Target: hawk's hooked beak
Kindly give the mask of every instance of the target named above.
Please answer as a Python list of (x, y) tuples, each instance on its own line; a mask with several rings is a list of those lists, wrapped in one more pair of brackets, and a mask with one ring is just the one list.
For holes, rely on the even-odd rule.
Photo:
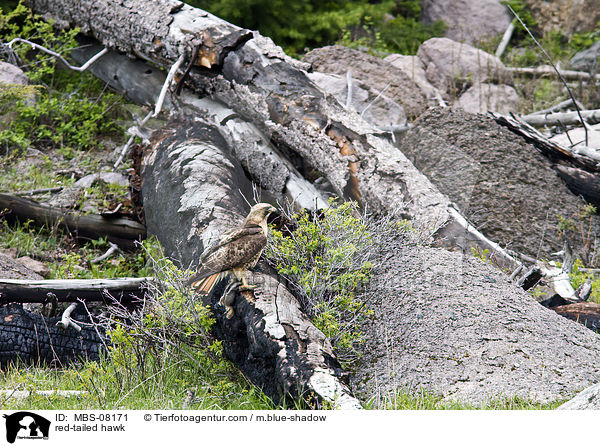
[(270, 213), (279, 213), (279, 210), (273, 206), (269, 206), (271, 207), (267, 208), (267, 212)]

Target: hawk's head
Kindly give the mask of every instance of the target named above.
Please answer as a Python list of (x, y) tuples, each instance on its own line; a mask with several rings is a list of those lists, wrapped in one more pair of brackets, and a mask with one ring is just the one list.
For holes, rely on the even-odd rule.
[(265, 221), (269, 214), (278, 210), (270, 204), (266, 203), (259, 203), (251, 207), (249, 214), (246, 218), (245, 223), (250, 223), (258, 225)]

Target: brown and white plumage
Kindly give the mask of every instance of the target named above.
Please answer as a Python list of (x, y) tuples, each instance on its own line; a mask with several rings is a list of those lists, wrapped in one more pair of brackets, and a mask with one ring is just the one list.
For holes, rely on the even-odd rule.
[[(253, 206), (241, 226), (232, 230), (225, 232), (214, 245), (206, 249), (201, 255), (199, 271), (187, 282), (198, 292), (208, 295), (222, 274), (230, 271), (241, 282), (244, 289), (250, 289), (245, 280), (245, 272), (256, 265), (267, 242), (267, 216), (276, 209), (268, 203), (260, 203)], [(228, 310), (228, 316), (233, 313)]]

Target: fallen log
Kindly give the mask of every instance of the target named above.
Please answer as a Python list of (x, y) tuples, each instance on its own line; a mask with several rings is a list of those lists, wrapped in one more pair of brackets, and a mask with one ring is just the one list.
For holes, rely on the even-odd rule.
[[(186, 106), (187, 113), (204, 116), (215, 124), (220, 134), (226, 139), (234, 154), (250, 177), (264, 189), (272, 193), (277, 192), (275, 199), (286, 197), (301, 208), (318, 209), (325, 207), (326, 203), (321, 193), (302, 177), (277, 149), (266, 142), (256, 127), (241, 118), (236, 112), (209, 98), (198, 99), (195, 95), (186, 92), (179, 97), (179, 104)], [(133, 91), (144, 90), (147, 96), (158, 95), (164, 76), (152, 72), (151, 80), (141, 82), (139, 75), (143, 72), (151, 71), (150, 67), (138, 61), (133, 61), (126, 56), (112, 51), (91, 67), (90, 71), (126, 95), (128, 91), (123, 86), (135, 85), (133, 79), (137, 79), (137, 86)], [(452, 219), (435, 234), (442, 245), (459, 247), (466, 253), (471, 246), (478, 246), (482, 249), (489, 249), (494, 264), (508, 268), (521, 264), (513, 255), (496, 243), (488, 239), (452, 206), (447, 209)], [(75, 57), (78, 62), (83, 62), (101, 50), (99, 46), (88, 43), (87, 47), (76, 50)], [(106, 67), (119, 67), (118, 76), (112, 76)], [(136, 100), (135, 94), (131, 99)]]
[[(227, 143), (214, 126), (197, 118), (187, 123), (178, 120), (175, 126), (165, 128), (153, 136), (151, 146), (146, 149), (141, 168), (142, 188), (146, 221), (150, 232), (156, 235), (163, 245), (167, 254), (186, 266), (197, 264), (199, 254), (226, 228), (236, 226), (246, 213), (242, 192), (250, 193), (242, 166), (230, 157)], [(275, 276), (272, 271), (263, 268), (247, 277), (248, 283), (256, 285), (256, 291), (238, 294), (234, 304), (234, 318), (228, 319), (218, 301), (229, 280), (216, 287), (206, 303), (210, 305), (217, 321), (214, 330), (215, 336), (222, 341), (225, 353), (245, 374), (248, 378), (276, 400), (287, 394), (297, 397), (309, 391), (341, 408), (361, 408), (360, 404), (340, 379), (342, 371), (336, 360), (330, 343), (303, 313), (297, 300)]]
[(114, 300), (125, 303), (134, 303), (144, 298), (147, 290), (154, 278), (150, 277), (134, 278), (99, 279), (35, 280), (0, 279), (0, 305), (13, 302), (20, 303), (56, 303), (84, 301), (91, 302), (102, 302), (110, 304)]
[[(227, 142), (235, 157), (239, 160), (247, 174), (262, 190), (276, 201), (287, 199), (301, 208), (316, 210), (324, 208), (327, 202), (322, 193), (312, 184), (302, 177), (292, 163), (287, 160), (271, 142), (267, 141), (254, 125), (241, 117), (233, 110), (218, 102), (206, 97), (200, 99), (185, 89), (175, 102), (176, 107), (167, 95), (164, 107), (172, 113), (176, 111), (189, 116), (199, 115), (215, 124), (219, 132)], [(149, 104), (159, 96), (166, 77), (164, 73), (144, 62), (110, 50), (102, 59), (90, 67), (89, 71), (132, 100), (141, 104)], [(101, 50), (101, 46), (88, 39), (85, 46), (73, 51), (72, 55), (76, 61), (83, 62)]]
[[(324, 178), (338, 195), (355, 199), (376, 212), (391, 213), (411, 219), (416, 232), (422, 230), (427, 239), (451, 221), (450, 202), (387, 141), (376, 136), (372, 128), (315, 87), (301, 70), (304, 65), (285, 56), (273, 43), (257, 34), (248, 35), (206, 13), (176, 2), (58, 1), (31, 1), (34, 6), (64, 26), (77, 24), (106, 44), (142, 56), (167, 69), (184, 53), (191, 54), (201, 35), (204, 43), (186, 84), (200, 94), (209, 93), (251, 123), (289, 159), (304, 178)], [(400, 386), (420, 386), (461, 400), (480, 401), (491, 396), (516, 396), (549, 400), (599, 379), (597, 335), (541, 307), (508, 281), (505, 275), (476, 259), (437, 248), (409, 246), (388, 254), (387, 275), (374, 284), (382, 301), (374, 307), (377, 323), (366, 327), (371, 336), (365, 347), (364, 363), (352, 377), (353, 385), (369, 398), (395, 393)], [(144, 203), (150, 232), (156, 232), (170, 255), (188, 264), (224, 226), (233, 226), (243, 214), (239, 182), (247, 179), (235, 158), (222, 149), (211, 123), (198, 119), (196, 129), (174, 128), (157, 137), (145, 156), (142, 175)], [(356, 403), (343, 384), (325, 340), (284, 321), (304, 320), (301, 313), (293, 318), (280, 308), (277, 291), (263, 303), (273, 311), (269, 327), (257, 305), (238, 295), (234, 307), (236, 316), (226, 325), (223, 309), (211, 302), (219, 328), (229, 337), (223, 348), (236, 363), (252, 368), (268, 387), (286, 390), (298, 379), (323, 398)], [(174, 144), (178, 133), (183, 137), (196, 135), (184, 145)], [(549, 381), (548, 374), (531, 373), (542, 369), (558, 372)], [(268, 283), (259, 279), (264, 270), (251, 274), (257, 284)], [(231, 29), (230, 46), (220, 44)], [(263, 290), (258, 288), (253, 298), (260, 301)], [(126, 28), (115, 24), (132, 23)]]
[(600, 207), (600, 178), (598, 178), (598, 174), (594, 174), (578, 168), (559, 165), (557, 165), (556, 170), (558, 174), (568, 187), (574, 194), (582, 196), (586, 201), (596, 206), (597, 208)]
[[(558, 113), (540, 114), (538, 113), (521, 116), (522, 120), (535, 127), (553, 126), (560, 125), (582, 125), (582, 123), (577, 112), (566, 112), (562, 113)], [(584, 110), (580, 112), (582, 118), (589, 124), (595, 124), (600, 122), (600, 110)]]
[(566, 100), (548, 108), (535, 111), (528, 116), (539, 115), (546, 115), (546, 114), (558, 112), (566, 108), (573, 106), (574, 104), (581, 109), (585, 107), (578, 101), (574, 102), (571, 98)]
[[(368, 205), (371, 210), (378, 212), (394, 211), (414, 220), (415, 226), (426, 226), (433, 232), (451, 220), (448, 200), (432, 186), (390, 142), (374, 135), (377, 131), (316, 87), (302, 70), (309, 66), (287, 56), (268, 39), (250, 31), (241, 29), (203, 11), (172, 0), (149, 2), (138, 0), (124, 4), (110, 0), (96, 1), (33, 1), (29, 2), (35, 10), (45, 14), (63, 27), (80, 25), (83, 32), (93, 36), (105, 45), (141, 57), (166, 68), (178, 60), (182, 53), (191, 54), (198, 44), (201, 48), (185, 83), (197, 93), (207, 94), (225, 104), (245, 120), (249, 121), (290, 160), (304, 177), (314, 177), (316, 172), (327, 180), (336, 194)], [(116, 23), (137, 23), (135, 27), (121, 27)]]
[[(557, 76), (556, 72), (552, 66), (544, 65), (536, 67), (507, 67), (508, 71), (514, 74), (530, 76)], [(586, 81), (594, 81), (596, 82), (600, 80), (600, 74), (592, 74), (584, 72), (569, 70), (559, 70), (560, 73), (565, 80)]]
[(515, 115), (503, 115), (492, 112), (488, 112), (495, 120), (499, 124), (508, 128), (516, 134), (520, 135), (537, 148), (542, 153), (550, 159), (554, 161), (567, 161), (574, 165), (590, 172), (596, 172), (600, 171), (600, 153), (594, 149), (579, 145), (572, 148), (567, 147), (550, 140), (533, 127)]
[(101, 328), (89, 325), (83, 326), (80, 332), (73, 330), (63, 330), (55, 325), (60, 321), (61, 317), (46, 317), (42, 315), (25, 311), (20, 305), (11, 304), (0, 307), (0, 368), (4, 369), (10, 364), (22, 363), (27, 364), (57, 366), (64, 366), (81, 359), (98, 360), (101, 352), (105, 347), (107, 341)]
[(117, 218), (108, 218), (98, 215), (80, 215), (64, 209), (55, 208), (30, 200), (6, 194), (0, 194), (0, 210), (4, 210), (3, 217), (9, 221), (17, 220), (23, 222), (30, 220), (39, 226), (53, 227), (58, 226), (71, 233), (78, 239), (85, 240), (95, 239), (106, 236), (108, 240), (125, 249), (131, 250), (136, 248), (136, 242), (140, 241), (146, 237), (146, 230), (145, 226), (135, 221), (121, 217)]
[(596, 332), (600, 332), (600, 304), (592, 302), (579, 302), (555, 307), (551, 309), (562, 316), (577, 322)]

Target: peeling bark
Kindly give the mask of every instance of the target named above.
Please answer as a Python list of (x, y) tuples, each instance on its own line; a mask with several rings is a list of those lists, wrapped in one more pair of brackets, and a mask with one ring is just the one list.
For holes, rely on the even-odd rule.
[[(142, 164), (142, 190), (148, 228), (160, 240), (168, 254), (187, 266), (196, 262), (199, 254), (218, 234), (242, 221), (247, 207), (240, 192), (247, 191), (248, 181), (240, 164), (229, 156), (227, 143), (209, 123), (196, 121), (189, 123), (177, 122), (174, 127), (167, 127), (153, 137), (151, 146), (146, 149)], [(233, 305), (235, 316), (228, 320), (223, 309), (218, 302), (229, 280), (221, 281), (207, 300), (216, 317), (215, 336), (223, 341), (225, 353), (249, 378), (269, 395), (275, 398), (288, 394), (296, 397), (305, 392), (311, 392), (341, 408), (360, 408), (360, 404), (340, 380), (342, 373), (329, 342), (301, 311), (299, 303), (273, 273), (263, 266), (260, 270), (249, 274), (248, 283), (256, 285), (255, 291), (238, 294)]]
[[(347, 111), (334, 99), (321, 91), (308, 78), (303, 70), (307, 65), (289, 58), (267, 38), (238, 28), (209, 14), (186, 5), (173, 9), (175, 2), (163, 0), (151, 3), (140, 0), (128, 1), (125, 7), (114, 1), (51, 1), (31, 0), (31, 4), (35, 10), (53, 18), (64, 26), (85, 23), (83, 31), (93, 36), (109, 47), (137, 55), (167, 68), (184, 52), (189, 55), (199, 42), (198, 36), (203, 36), (202, 42), (236, 42), (236, 44), (221, 45), (218, 50), (202, 47), (201, 51), (213, 51), (215, 63), (209, 67), (196, 60), (186, 84), (198, 93), (207, 94), (224, 103), (244, 119), (254, 124), (295, 166), (304, 177), (319, 174), (326, 178), (337, 195), (358, 200), (376, 212), (395, 211), (434, 231), (451, 220), (447, 199), (387, 140), (376, 136), (376, 131), (355, 114)], [(117, 23), (129, 23), (135, 18), (136, 27), (118, 27)], [(139, 18), (133, 11), (139, 11)]]
[[(215, 65), (210, 70), (196, 65), (190, 72), (188, 85), (194, 92), (211, 96), (198, 99), (191, 93), (181, 95), (180, 101), (195, 113), (219, 122), (219, 130), (234, 149), (234, 156), (242, 162), (250, 177), (269, 192), (275, 190), (308, 208), (322, 207), (320, 194), (306, 179), (322, 178), (334, 194), (356, 200), (373, 212), (394, 214), (412, 220), (412, 224), (448, 246), (477, 247), (495, 253), (498, 246), (478, 231), (472, 231), (472, 226), (463, 218), (456, 219), (450, 201), (433, 186), (387, 139), (380, 137), (380, 131), (372, 128), (356, 114), (349, 112), (310, 81), (303, 70), (307, 65), (288, 57), (268, 39), (254, 33), (252, 38), (236, 48), (230, 48), (221, 66)], [(499, 251), (495, 258), (500, 266), (512, 268), (520, 262)], [(54, 18), (63, 15), (63, 6), (46, 5), (39, 10), (51, 11)], [(180, 55), (173, 51), (167, 65), (161, 57), (152, 60), (166, 68)], [(176, 19), (169, 35), (180, 35)], [(105, 72), (100, 60), (90, 69)], [(185, 6), (174, 15), (192, 13)], [(112, 26), (99, 19), (94, 27)], [(131, 41), (133, 47), (144, 47), (143, 41)], [(92, 28), (91, 35), (101, 36), (104, 31), (95, 32)], [(110, 7), (110, 1), (103, 0), (104, 7)], [(127, 40), (129, 34), (123, 32), (122, 39)], [(76, 20), (88, 20), (84, 14)], [(232, 26), (223, 21), (225, 30)], [(140, 72), (137, 65), (131, 73)], [(285, 184), (284, 190), (276, 184)], [(125, 74), (121, 67), (120, 78)], [(149, 85), (157, 84), (154, 79)], [(265, 166), (273, 167), (270, 172)]]
[[(269, 40), (253, 32), (251, 38), (235, 27), (185, 5), (172, 10), (173, 2), (158, 0), (149, 8), (143, 0), (131, 0), (123, 12), (123, 1), (31, 0), (32, 6), (67, 25), (86, 23), (85, 30), (105, 44), (141, 56), (166, 69), (183, 54), (191, 54), (198, 42), (195, 37), (219, 21), (217, 36), (231, 32), (233, 45), (223, 47), (211, 65), (195, 60), (186, 85), (197, 94), (210, 96), (236, 113), (218, 119), (221, 126), (234, 116), (252, 124), (305, 179), (324, 178), (338, 196), (357, 199), (372, 211), (395, 214), (412, 220), (413, 226), (451, 244), (465, 232), (483, 249), (494, 245), (451, 213), (451, 203), (391, 144), (355, 114), (348, 111), (308, 80), (304, 64), (289, 58)], [(549, 399), (599, 377), (597, 335), (539, 306), (492, 268), (441, 249), (417, 247), (389, 255), (389, 278), (379, 284), (381, 301), (376, 309), (378, 323), (367, 327), (372, 331), (363, 369), (356, 373), (355, 389), (364, 384), (366, 398), (398, 390), (398, 384), (423, 386), (437, 392), (472, 399), (494, 396), (529, 396), (529, 390), (548, 384), (536, 396)], [(144, 203), (149, 232), (157, 234), (169, 254), (188, 266), (216, 234), (240, 221), (246, 208), (240, 194), (251, 186), (237, 157), (227, 147), (229, 141), (214, 125), (216, 119), (199, 116), (192, 127), (180, 120), (175, 128), (168, 128), (156, 135), (144, 158), (142, 171)], [(307, 389), (346, 408), (358, 405), (341, 380), (329, 346), (317, 332), (303, 329), (304, 318), (265, 267), (251, 274), (248, 281), (259, 285), (253, 295), (237, 295), (234, 305), (236, 317), (228, 322), (217, 304), (219, 290), (210, 300), (227, 355), (270, 394), (296, 390), (290, 384), (298, 381)], [(136, 25), (146, 30), (117, 29), (115, 23), (131, 23), (138, 7), (146, 8)], [(566, 377), (549, 379), (531, 372), (547, 368)], [(525, 364), (517, 372), (509, 361)], [(556, 343), (556, 350), (549, 351), (548, 344)], [(585, 378), (575, 379), (583, 369)], [(451, 231), (435, 230), (451, 226)]]

